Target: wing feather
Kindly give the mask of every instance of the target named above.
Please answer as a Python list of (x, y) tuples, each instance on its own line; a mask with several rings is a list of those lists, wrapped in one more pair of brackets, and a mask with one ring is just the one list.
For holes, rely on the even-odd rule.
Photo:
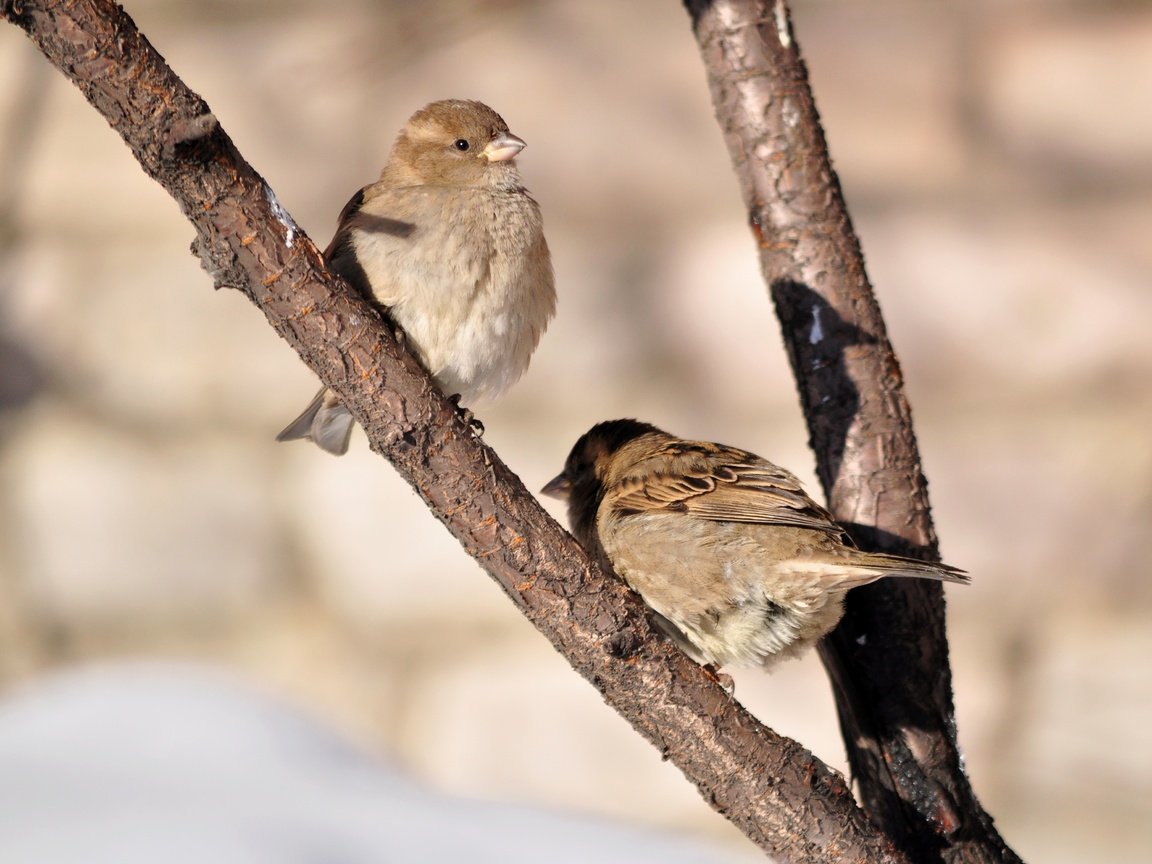
[(800, 527), (840, 536), (842, 531), (827, 511), (808, 496), (797, 478), (788, 471), (745, 451), (699, 442), (675, 441), (639, 463), (607, 491), (606, 498), (617, 511), (635, 513), (668, 510), (707, 520)]

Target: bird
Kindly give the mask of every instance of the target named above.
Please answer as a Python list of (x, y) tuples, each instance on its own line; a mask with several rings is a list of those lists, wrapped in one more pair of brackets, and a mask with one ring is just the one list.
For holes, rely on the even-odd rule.
[[(556, 308), (554, 277), (539, 206), (523, 186), (515, 160), (526, 145), (491, 107), (474, 100), (451, 99), (432, 102), (414, 113), (399, 132), (378, 180), (358, 191), (340, 213), (335, 234), (324, 254), (327, 265), (367, 298), (382, 307), (442, 391), (456, 403), (498, 396), (521, 377)], [(354, 419), (335, 393), (322, 388), (305, 410), (276, 437), (280, 441), (307, 439), (336, 456), (346, 452)]]
[(638, 420), (622, 419), (598, 423), (577, 440), (560, 472), (541, 492), (566, 501), (572, 533), (589, 555), (621, 577), (653, 609), (655, 623), (696, 661), (716, 669), (725, 666), (770, 668), (783, 659), (799, 656), (835, 627), (842, 615), (847, 590), (886, 577), (913, 577), (960, 583), (970, 582), (965, 572), (951, 566), (856, 549), (828, 511), (812, 500), (792, 473), (752, 453), (713, 442), (684, 440)]

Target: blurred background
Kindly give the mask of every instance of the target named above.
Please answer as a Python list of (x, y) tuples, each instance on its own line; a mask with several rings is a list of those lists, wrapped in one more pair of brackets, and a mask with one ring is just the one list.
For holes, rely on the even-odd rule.
[[(702, 838), (741, 860), (755, 851), (568, 668), (357, 433), (346, 458), (272, 440), (312, 395), (317, 381), (238, 292), (217, 292), (188, 249), (194, 233), (171, 200), (141, 172), (122, 142), (18, 29), (0, 29), (0, 358), (0, 718), (55, 673), (125, 661), (214, 667), (439, 794), (548, 808)], [(1008, 841), (1026, 860), (1138, 862), (1152, 849), (1152, 581), (1146, 548), (1152, 517), (1152, 4), (1101, 0), (957, 2), (794, 0), (794, 21), (840, 178), (907, 381), (945, 559), (972, 572), (972, 587), (947, 591), (959, 732), (975, 788)], [(490, 443), (533, 490), (555, 475), (575, 438), (599, 419), (634, 415), (684, 436), (715, 439), (756, 451), (797, 471), (818, 497), (802, 418), (686, 15), (677, 2), (304, 2), (128, 0), (127, 11), (183, 80), (206, 99), (239, 148), (321, 248), (350, 194), (377, 175), (398, 128), (413, 110), (436, 97), (476, 97), (494, 106), (529, 145), (519, 164), (543, 210), (557, 275), (560, 309), (525, 379), (497, 406), (476, 405)], [(844, 755), (824, 674), (814, 656), (767, 674), (736, 671), (737, 696), (765, 722), (844, 770)], [(111, 674), (100, 699), (114, 703), (126, 678)], [(70, 702), (62, 714), (85, 729), (85, 710)]]

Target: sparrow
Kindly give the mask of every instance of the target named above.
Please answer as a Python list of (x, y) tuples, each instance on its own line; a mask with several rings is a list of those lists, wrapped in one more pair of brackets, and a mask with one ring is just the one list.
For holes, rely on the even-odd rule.
[(574, 444), (562, 471), (541, 492), (566, 501), (572, 533), (590, 555), (616, 572), (654, 610), (656, 623), (696, 661), (713, 666), (771, 666), (785, 658), (797, 656), (834, 628), (842, 616), (846, 591), (890, 575), (968, 583), (965, 572), (946, 565), (857, 550), (830, 514), (807, 495), (795, 475), (752, 453), (717, 443), (680, 439), (642, 421), (623, 419), (597, 423)]
[[(399, 133), (378, 181), (359, 190), (340, 213), (337, 230), (324, 255), (328, 266), (369, 299), (382, 306), (443, 392), (457, 403), (499, 395), (521, 377), (555, 309), (554, 277), (539, 206), (523, 186), (515, 161), (526, 142), (511, 133), (501, 116), (480, 101), (445, 100), (430, 103), (411, 116)], [(338, 456), (347, 450), (353, 419), (335, 394), (323, 388), (300, 415), (277, 436), (277, 440), (307, 439)]]

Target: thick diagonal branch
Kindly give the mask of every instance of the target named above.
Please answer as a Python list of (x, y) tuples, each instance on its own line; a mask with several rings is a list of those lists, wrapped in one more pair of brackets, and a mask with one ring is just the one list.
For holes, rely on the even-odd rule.
[[(784, 0), (688, 0), (687, 5), (704, 61), (716, 112), (742, 187), (765, 278), (773, 298), (800, 393), (821, 482), (833, 512), (862, 547), (937, 558), (937, 544), (901, 372), (865, 272), (863, 260), (829, 156)], [(917, 580), (886, 580), (850, 594), (846, 617), (821, 650), (832, 679), (855, 781), (859, 782), (866, 811), (918, 861), (1015, 861), (977, 801), (959, 761), (956, 739), (941, 584)]]
[(298, 229), (256, 172), (243, 160), (202, 99), (187, 89), (113, 1), (109, 0), (0, 0), (0, 14), (22, 28), (122, 136), (144, 169), (172, 195), (196, 230), (195, 250), (219, 286), (240, 288), (326, 384), (334, 389), (363, 426), (374, 449), (387, 457), (450, 531), (522, 611), (627, 720), (695, 783), (706, 800), (778, 860), (794, 862), (895, 862), (905, 860), (865, 818), (839, 776), (797, 744), (762, 726), (696, 665), (651, 630), (640, 601), (617, 580), (601, 573), (489, 448), (473, 436), (419, 366), (398, 344), (372, 307), (327, 272), (313, 243)]

